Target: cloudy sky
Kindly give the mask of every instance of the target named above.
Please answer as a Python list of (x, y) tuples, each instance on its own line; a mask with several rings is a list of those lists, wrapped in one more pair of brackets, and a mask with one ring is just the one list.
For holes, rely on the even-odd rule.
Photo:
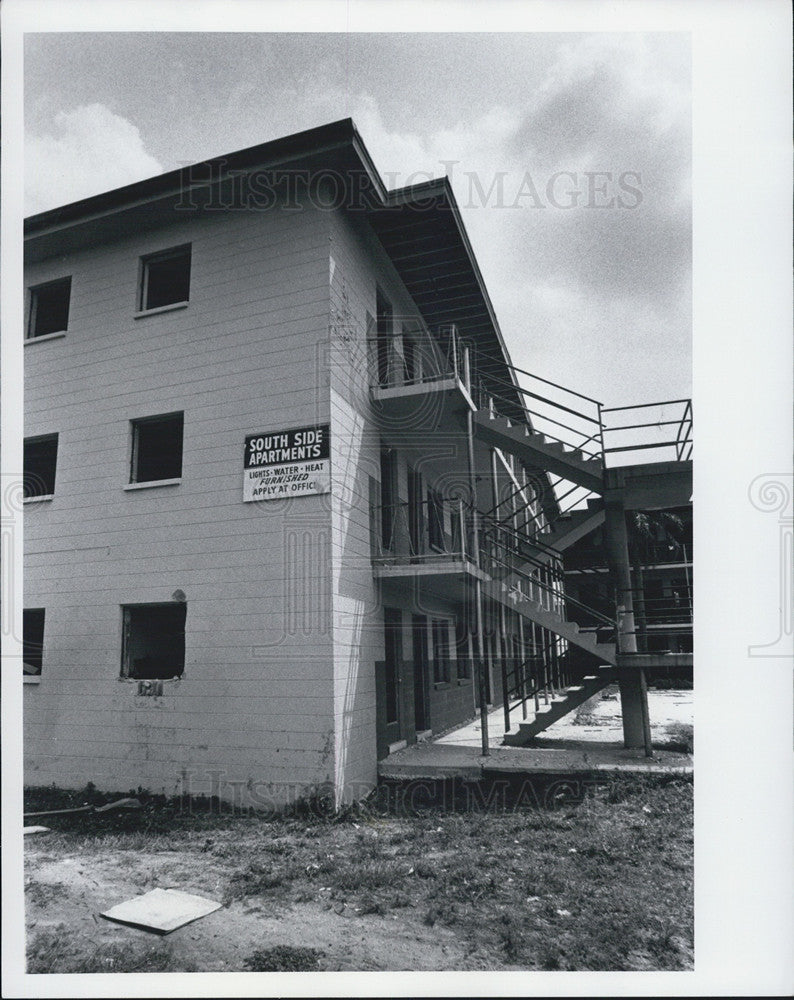
[(131, 33), (33, 33), (25, 43), (26, 212), (33, 213), (173, 168), (348, 116), (353, 117), (388, 187), (445, 174), (450, 177), (513, 362), (614, 405), (685, 396), (691, 393), (690, 48), (687, 34), (421, 34)]

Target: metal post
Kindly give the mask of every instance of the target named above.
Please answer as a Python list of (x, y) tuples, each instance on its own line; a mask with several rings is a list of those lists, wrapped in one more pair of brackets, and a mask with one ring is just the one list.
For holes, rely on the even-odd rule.
[[(536, 713), (539, 711), (540, 705), (538, 691), (540, 680), (540, 673), (537, 669), (538, 653), (539, 645), (537, 637), (538, 627), (533, 621), (532, 626), (532, 647), (533, 665), (535, 669), (533, 674), (534, 700), (534, 709)], [(541, 656), (541, 667), (542, 665), (542, 654)]]
[(524, 637), (524, 616), (519, 613), (518, 620), (518, 645), (521, 662), (519, 669), (521, 672), (521, 713), (526, 720), (527, 714), (527, 672), (526, 668), (527, 660), (527, 650), (526, 641)]
[(549, 705), (549, 690), (554, 697), (554, 691), (550, 684), (549, 655), (547, 634), (547, 630), (542, 626), (540, 626), (541, 651), (543, 680), (544, 700), (545, 705)]
[[(609, 566), (616, 592), (617, 616), (617, 647), (619, 654), (637, 653), (637, 647), (628, 545), (628, 537), (623, 504), (607, 504), (604, 531)], [(643, 668), (619, 668), (618, 674), (623, 722), (624, 744), (627, 748), (643, 746), (647, 757), (652, 756), (652, 749), (645, 677)]]
[(505, 732), (510, 731), (510, 717), (507, 664), (506, 610), (503, 604), (500, 604), (500, 642), (499, 647), (501, 654), (501, 670), (503, 693), (504, 716)]
[(606, 463), (604, 439), (604, 430), (602, 412), (602, 405), (599, 401), (597, 404), (598, 414), (599, 435), (600, 439), (602, 462)]
[(467, 446), (471, 502), (474, 565), (477, 571), (475, 578), (475, 604), (477, 647), (477, 669), (480, 700), (481, 738), (482, 756), (489, 756), (488, 719), (487, 700), (484, 668), (483, 618), (482, 597), (482, 582), (480, 577), (479, 513), (477, 505), (477, 493), (474, 455), (472, 410), (467, 409)]

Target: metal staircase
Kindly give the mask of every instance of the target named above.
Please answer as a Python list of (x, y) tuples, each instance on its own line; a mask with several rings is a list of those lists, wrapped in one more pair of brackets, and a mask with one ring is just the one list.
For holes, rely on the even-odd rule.
[[(538, 704), (539, 684), (529, 689), (522, 672), (511, 692), (504, 671), (505, 744), (524, 746), (536, 736), (616, 679), (618, 622), (564, 595), (562, 580), (562, 552), (606, 521), (604, 497), (616, 482), (606, 469), (608, 455), (649, 450), (657, 463), (661, 453), (672, 449), (675, 463), (686, 464), (692, 456), (692, 408), (689, 399), (607, 409), (599, 402), (545, 380), (537, 380), (566, 394), (564, 403), (518, 386), (519, 395), (532, 401), (523, 421), (516, 414), (514, 405), (508, 409), (509, 416), (497, 412), (498, 401), (505, 397), (477, 395), (480, 406), (472, 419), (474, 434), (483, 443), (514, 455), (524, 463), (560, 478), (543, 488), (552, 492), (556, 502), (573, 495), (569, 509), (549, 523), (530, 510), (530, 502), (517, 509), (513, 495), (484, 517), (486, 539), (505, 537), (497, 556), (486, 554), (483, 564), (492, 578), (483, 589), (485, 595), (595, 658), (598, 665), (586, 669), (581, 679), (548, 702), (547, 677), (542, 683), (547, 705)], [(534, 718), (521, 722), (517, 732), (511, 732), (510, 709), (520, 706), (526, 720), (528, 703), (534, 698)], [(604, 416), (608, 413), (635, 421), (607, 427)], [(529, 518), (516, 530), (521, 511), (529, 511)], [(559, 438), (557, 428), (564, 428), (570, 440)], [(569, 617), (586, 618), (586, 625)], [(519, 374), (537, 379), (518, 368)]]
[[(564, 576), (557, 551), (547, 547), (542, 560), (524, 549), (537, 548), (537, 542), (527, 545), (524, 538), (512, 527), (489, 519), (482, 519), (480, 565), (491, 578), (482, 585), (484, 595), (591, 654), (603, 663), (616, 664), (614, 635), (617, 623), (600, 611), (564, 595)], [(566, 612), (583, 619), (583, 623), (568, 617)], [(598, 641), (605, 635), (612, 641)]]
[(511, 746), (526, 746), (540, 733), (547, 729), (554, 723), (581, 705), (615, 680), (615, 673), (611, 667), (600, 667), (597, 673), (586, 676), (578, 683), (568, 686), (561, 697), (555, 698), (547, 705), (538, 707), (532, 720), (519, 723), (517, 731), (505, 733), (504, 744)]
[[(399, 353), (390, 341), (374, 340), (373, 393), (389, 394), (389, 406), (399, 397), (451, 380), (466, 400), (474, 440), (519, 460), (523, 467), (517, 489), (485, 514), (459, 500), (433, 500), (424, 512), (421, 506), (392, 503), (379, 508), (376, 562), (382, 574), (426, 571), (426, 577), (456, 579), (468, 571), (480, 615), (483, 597), (499, 606), (501, 654), (487, 653), (502, 663), (506, 743), (521, 746), (614, 680), (619, 659), (623, 670), (628, 650), (617, 651), (618, 635), (629, 636), (618, 589), (600, 611), (566, 595), (561, 553), (606, 521), (606, 500), (627, 510), (663, 509), (682, 496), (691, 499), (692, 409), (689, 399), (607, 408), (595, 399), (508, 364), (508, 375), (484, 358), (482, 367), (473, 361), (474, 352), (450, 326), (439, 339), (446, 350), (420, 359), (415, 345)], [(526, 720), (529, 702), (534, 700), (535, 717), (511, 733), (510, 711), (519, 706)], [(507, 635), (504, 608), (519, 615), (520, 634)], [(517, 642), (522, 657), (532, 648), (529, 659), (509, 657)], [(640, 450), (646, 457), (640, 464), (627, 457)], [(532, 640), (525, 640), (525, 622), (532, 623)], [(480, 699), (485, 712), (485, 682), (481, 680)], [(476, 665), (483, 678), (483, 649)], [(508, 681), (510, 661), (514, 663), (512, 688)], [(542, 708), (537, 694), (542, 691), (546, 706)], [(512, 474), (514, 463), (504, 460)], [(540, 483), (530, 487), (528, 477)]]
[[(598, 619), (599, 625), (584, 628), (558, 611), (544, 604), (543, 600), (535, 600), (523, 594), (519, 588), (497, 579), (483, 585), (483, 592), (485, 596), (524, 616), (529, 621), (533, 622), (591, 654), (603, 663), (616, 665), (616, 646), (614, 642), (599, 641), (599, 636), (605, 633), (614, 634), (615, 624), (595, 610), (576, 602), (566, 601), (567, 604), (575, 604), (584, 612)], [(540, 586), (537, 581), (533, 581), (536, 586)]]
[(580, 448), (569, 447), (562, 441), (537, 432), (525, 423), (514, 423), (510, 418), (498, 415), (494, 409), (480, 409), (474, 415), (473, 420), (475, 435), (486, 444), (512, 453), (527, 463), (539, 466), (560, 476), (564, 479), (601, 494), (604, 490), (603, 471), (603, 460), (597, 455), (590, 455)]

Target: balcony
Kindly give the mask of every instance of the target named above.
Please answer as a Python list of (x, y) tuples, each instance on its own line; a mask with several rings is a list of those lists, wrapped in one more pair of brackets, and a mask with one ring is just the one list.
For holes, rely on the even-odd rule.
[(459, 414), (476, 409), (472, 393), (472, 374), (469, 348), (461, 340), (454, 325), (439, 330), (436, 338), (423, 331), (404, 332), (400, 335), (377, 335), (369, 339), (370, 389), (374, 415), (387, 435), (390, 430), (403, 433), (461, 429)]
[(404, 582), (456, 601), (462, 601), (467, 595), (468, 583), (476, 577), (484, 580), (488, 578), (475, 564), (473, 532), (468, 510), (463, 501), (444, 498), (432, 493), (425, 501), (399, 502), (373, 508), (373, 574), (378, 579)]

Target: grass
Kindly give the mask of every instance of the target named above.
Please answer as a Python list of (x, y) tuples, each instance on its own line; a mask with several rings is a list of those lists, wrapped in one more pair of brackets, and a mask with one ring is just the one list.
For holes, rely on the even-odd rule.
[[(692, 782), (679, 777), (623, 777), (589, 789), (577, 799), (550, 799), (555, 808), (545, 808), (526, 798), (479, 798), (499, 808), (473, 810), (471, 796), (446, 796), (443, 807), (431, 795), (410, 814), (377, 800), (335, 816), (313, 812), (266, 818), (217, 812), (210, 807), (181, 810), (173, 803), (146, 801), (140, 812), (51, 818), (52, 834), (34, 847), (52, 856), (73, 854), (85, 859), (111, 852), (145, 852), (148, 859), (169, 851), (169, 878), (189, 889), (198, 877), (217, 886), (227, 906), (246, 900), (264, 900), (289, 923), (291, 913), (328, 910), (369, 921), (375, 943), (379, 926), (394, 927), (396, 920), (427, 935), (427, 928), (446, 927), (468, 955), (477, 955), (478, 967), (577, 970), (686, 969), (692, 964)], [(134, 970), (154, 957), (143, 949), (85, 951), (79, 938), (67, 929), (55, 936), (42, 930), (30, 940), (31, 971), (83, 971)], [(286, 940), (249, 957), (247, 969), (297, 969), (302, 962), (320, 961), (316, 949), (288, 948)], [(181, 968), (178, 953), (165, 958), (159, 946), (157, 962), (171, 970)], [(372, 959), (388, 970), (386, 950)]]
[(255, 951), (245, 962), (245, 968), (250, 971), (259, 972), (286, 972), (317, 971), (320, 958), (325, 954), (322, 950), (306, 947), (276, 946), (272, 948)]
[(194, 971), (189, 968), (176, 969), (170, 947), (159, 943), (155, 945), (140, 943), (107, 943), (97, 944), (86, 938), (71, 935), (69, 929), (64, 923), (55, 928), (41, 930), (32, 937), (28, 947), (27, 960), (27, 971), (32, 974), (69, 973), (81, 973)]

